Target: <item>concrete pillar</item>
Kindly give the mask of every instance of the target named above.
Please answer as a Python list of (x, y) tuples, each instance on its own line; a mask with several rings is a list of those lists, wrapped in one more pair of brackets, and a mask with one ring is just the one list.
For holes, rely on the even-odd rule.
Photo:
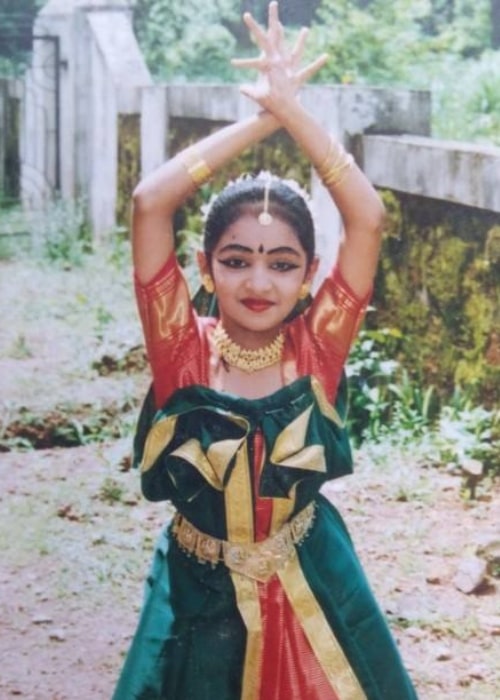
[[(26, 78), (23, 118), (23, 199), (30, 208), (40, 206), (58, 190), (64, 198), (82, 197), (87, 203), (90, 222), (95, 235), (101, 237), (114, 228), (117, 184), (118, 113), (140, 112), (140, 88), (152, 82), (132, 30), (130, 0), (49, 0), (40, 12), (35, 23), (35, 35), (49, 37), (53, 39), (35, 40), (32, 66)], [(60, 111), (56, 118), (54, 91), (50, 92), (42, 80), (44, 66), (55, 65), (48, 60), (47, 51), (57, 45), (59, 49), (59, 59), (55, 68), (59, 75)]]
[(86, 20), (88, 25), (90, 60), (88, 118), (89, 127), (88, 138), (88, 187), (91, 225), (95, 235), (100, 239), (115, 227), (118, 184), (118, 113), (139, 113), (141, 108), (141, 88), (151, 85), (152, 81), (144, 60), (134, 37), (129, 16), (117, 8), (113, 12), (108, 8), (97, 11), (86, 8)]
[(151, 86), (143, 89), (142, 94), (141, 117), (141, 173), (142, 177), (150, 173), (164, 162), (167, 157), (167, 144), (169, 124), (167, 89), (163, 86)]
[[(56, 131), (57, 115), (56, 102), (57, 42), (45, 37), (49, 35), (42, 21), (36, 20), (34, 28), (34, 41), (32, 62), (24, 83), (24, 94), (22, 114), (21, 147), (21, 192), (24, 205), (31, 209), (41, 208), (53, 195), (58, 187), (56, 167)], [(55, 36), (54, 28), (50, 27), (51, 36)]]
[(85, 186), (88, 197), (90, 221), (95, 237), (101, 239), (114, 228), (115, 222), (117, 187), (118, 123), (117, 94), (109, 74), (106, 69), (101, 52), (95, 43), (90, 44), (90, 75), (92, 92), (90, 96), (88, 115), (87, 150), (88, 181)]

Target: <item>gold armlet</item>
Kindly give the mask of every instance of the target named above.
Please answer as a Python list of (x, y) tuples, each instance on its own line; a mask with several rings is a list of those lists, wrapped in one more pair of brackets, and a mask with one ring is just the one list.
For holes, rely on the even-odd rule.
[(195, 148), (191, 147), (182, 152), (179, 156), (193, 182), (196, 187), (199, 187), (207, 182), (212, 177), (213, 173), (211, 169), (203, 158), (199, 154)]

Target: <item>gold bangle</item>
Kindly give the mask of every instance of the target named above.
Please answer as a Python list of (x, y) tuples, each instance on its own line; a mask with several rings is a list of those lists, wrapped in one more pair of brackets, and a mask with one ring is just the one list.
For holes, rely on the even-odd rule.
[(202, 158), (194, 147), (190, 147), (184, 151), (179, 156), (185, 167), (195, 186), (199, 187), (207, 182), (212, 177), (213, 173), (206, 161)]
[(320, 166), (316, 168), (318, 175), (326, 187), (330, 187), (338, 185), (345, 177), (348, 169), (352, 167), (354, 160), (352, 154), (347, 154), (342, 144), (335, 144), (331, 138), (327, 154)]
[(352, 154), (346, 154), (342, 161), (342, 162), (337, 165), (332, 166), (331, 170), (327, 173), (325, 175), (322, 179), (323, 184), (327, 187), (331, 187), (339, 185), (343, 181), (353, 164), (354, 160)]
[(327, 152), (325, 157), (320, 165), (316, 167), (316, 170), (320, 179), (323, 179), (324, 174), (328, 172), (332, 164), (332, 161), (336, 160), (334, 152), (334, 144), (332, 139), (330, 137)]

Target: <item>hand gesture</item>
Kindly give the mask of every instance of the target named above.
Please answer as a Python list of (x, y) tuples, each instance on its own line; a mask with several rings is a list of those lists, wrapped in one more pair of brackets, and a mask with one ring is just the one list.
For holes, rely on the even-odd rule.
[(264, 29), (257, 23), (250, 13), (244, 13), (243, 19), (261, 52), (260, 57), (247, 59), (233, 59), (232, 64), (237, 67), (248, 68), (254, 68), (258, 70), (258, 77), (254, 84), (246, 84), (241, 87), (241, 92), (258, 103), (262, 107), (278, 115), (285, 110), (289, 100), (294, 99), (300, 87), (312, 77), (328, 61), (328, 56), (324, 53), (306, 67), (300, 67), (308, 32), (308, 28), (302, 28), (294, 46), (290, 50), (286, 45), (283, 26), (279, 20), (278, 3), (274, 1), (269, 3), (268, 29)]

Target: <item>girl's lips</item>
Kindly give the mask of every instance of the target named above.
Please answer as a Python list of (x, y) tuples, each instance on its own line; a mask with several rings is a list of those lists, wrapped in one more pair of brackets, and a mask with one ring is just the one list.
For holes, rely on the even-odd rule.
[(252, 311), (257, 312), (265, 311), (275, 304), (272, 302), (260, 299), (247, 298), (243, 299), (241, 303), (247, 308)]

